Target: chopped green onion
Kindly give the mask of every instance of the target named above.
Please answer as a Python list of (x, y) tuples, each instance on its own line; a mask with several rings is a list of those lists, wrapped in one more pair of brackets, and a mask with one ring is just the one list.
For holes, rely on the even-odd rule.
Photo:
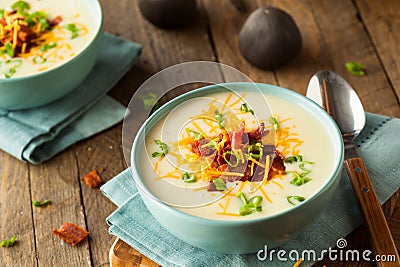
[[(261, 146), (256, 144), (254, 144), (249, 146), (248, 151), (249, 156), (255, 159), (260, 159), (262, 157), (263, 151)], [(254, 153), (254, 152), (258, 152), (259, 153)]]
[(248, 200), (247, 199), (243, 192), (239, 191), (236, 196), (241, 200), (243, 204), (239, 210), (239, 214), (240, 216), (244, 216), (252, 214), (256, 212), (261, 212), (262, 210), (261, 204), (262, 198), (261, 196), (254, 196)]
[(48, 199), (46, 200), (45, 200), (41, 202), (36, 200), (31, 202), (33, 203), (32, 204), (35, 206), (44, 206), (52, 202)]
[(8, 71), (8, 73), (5, 73), (6, 78), (11, 78), (16, 72), (15, 68), (10, 68)]
[(243, 205), (248, 204), (248, 201), (246, 197), (243, 192), (239, 191), (241, 192), (238, 192), (236, 196), (242, 201)]
[(4, 62), (4, 63), (8, 65), (11, 65), (10, 68), (17, 68), (22, 65), (22, 60), (20, 59), (9, 59)]
[(310, 178), (305, 176), (310, 172), (308, 172), (300, 174), (297, 173), (292, 171), (289, 171), (285, 173), (290, 173), (294, 175), (294, 179), (292, 179), (290, 183), (296, 185), (296, 186), (300, 186), (307, 183), (313, 179)]
[(220, 111), (216, 110), (215, 109), (214, 113), (216, 117), (216, 120), (218, 123), (219, 128), (223, 129), (225, 126), (225, 121), (224, 114), (218, 112)]
[(42, 45), (40, 48), (40, 51), (44, 52), (48, 50), (49, 49), (51, 49), (57, 46), (57, 43), (53, 42), (50, 42), (52, 43)]
[(365, 70), (365, 66), (362, 64), (357, 62), (351, 61), (346, 63), (345, 62), (345, 66), (348, 71), (353, 75), (356, 76), (364, 76), (366, 74)]
[(71, 38), (72, 39), (73, 39), (79, 36), (79, 29), (75, 24), (71, 23), (63, 27), (68, 30), (72, 33)]
[(289, 203), (293, 205), (297, 205), (296, 204), (294, 201), (295, 200), (298, 202), (302, 202), (306, 199), (304, 197), (300, 196), (289, 196), (286, 198)]
[(196, 131), (192, 130), (189, 128), (187, 128), (189, 132), (193, 134), (195, 138), (195, 139), (200, 140), (203, 138), (205, 133), (203, 132), (200, 133)]
[(275, 117), (271, 116), (269, 119), (270, 124), (272, 124), (274, 128), (275, 131), (278, 131), (279, 129), (279, 125), (277, 119)]
[(291, 156), (285, 159), (285, 162), (288, 163), (298, 162), (302, 162), (302, 155), (293, 155), (295, 156)]
[(12, 47), (11, 43), (6, 43), (5, 45), (5, 49), (6, 47), (5, 53), (11, 57), (14, 57), (14, 52), (15, 54), (13, 46)]
[(158, 98), (156, 94), (152, 92), (150, 92), (144, 95), (139, 95), (139, 99), (141, 99), (143, 101), (144, 107), (146, 110), (151, 110), (157, 103)]
[(43, 11), (36, 11), (26, 16), (25, 20), (28, 24), (28, 27), (32, 27), (38, 24), (42, 25), (41, 26), (40, 28), (42, 32), (50, 28), (50, 26), (47, 19), (47, 14)]
[(14, 246), (16, 240), (16, 236), (12, 236), (9, 240), (4, 240), (0, 242), (0, 246), (3, 247), (9, 247)]
[(161, 152), (153, 152), (152, 155), (153, 158), (157, 157), (161, 157), (166, 155), (168, 152), (168, 146), (164, 143), (163, 143), (159, 140), (155, 140), (156, 144), (158, 145), (161, 150)]
[(0, 19), (4, 18), (5, 10), (4, 9), (0, 9)]
[(7, 66), (9, 68), (8, 71), (3, 73), (2, 75), (6, 78), (11, 78), (16, 72), (16, 68), (17, 68), (22, 64), (22, 60), (20, 59), (9, 59), (4, 62)]
[(30, 5), (27, 2), (23, 1), (18, 1), (14, 3), (11, 7), (13, 10), (17, 10), (19, 13), (30, 9)]
[(262, 207), (261, 206), (257, 206), (253, 204), (244, 204), (239, 210), (239, 214), (240, 216), (244, 216), (252, 214), (256, 212), (260, 212), (262, 211)]
[(183, 174), (182, 177), (183, 181), (189, 183), (196, 182), (196, 177), (194, 173), (189, 174), (189, 172), (188, 174), (187, 172)]
[(248, 200), (248, 203), (251, 204), (255, 205), (256, 207), (259, 206), (260, 202), (261, 204), (262, 198), (261, 196), (254, 196)]
[(221, 178), (214, 178), (213, 181), (213, 183), (215, 187), (218, 191), (223, 191), (227, 189), (225, 181)]
[(42, 56), (38, 55), (40, 56), (37, 56), (33, 58), (33, 62), (36, 64), (41, 64), (45, 63), (47, 59)]
[(249, 112), (253, 115), (254, 115), (254, 111), (248, 108), (247, 105), (248, 104), (243, 103), (240, 108), (241, 111), (245, 113)]
[[(226, 161), (229, 166), (233, 167), (237, 167), (239, 163), (239, 160), (237, 154), (231, 151), (227, 151), (223, 153), (223, 157), (225, 161)], [(235, 156), (236, 161), (235, 164), (232, 164), (226, 157), (227, 153), (228, 154)]]
[(241, 207), (239, 210), (239, 215), (241, 216), (245, 216), (250, 215), (256, 212), (256, 210), (252, 208)]
[(308, 161), (304, 161), (299, 164), (299, 168), (308, 173), (312, 171), (310, 170), (304, 167), (306, 166), (303, 165), (308, 164), (313, 164), (313, 162)]

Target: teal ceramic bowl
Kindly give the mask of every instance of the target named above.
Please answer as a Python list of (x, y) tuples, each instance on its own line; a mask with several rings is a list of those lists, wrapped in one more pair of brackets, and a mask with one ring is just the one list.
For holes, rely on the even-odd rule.
[(26, 109), (45, 105), (58, 99), (66, 95), (76, 88), (85, 79), (92, 69), (96, 61), (100, 47), (103, 34), (103, 15), (101, 6), (98, 0), (84, 0), (89, 4), (91, 11), (94, 14), (96, 31), (94, 38), (86, 46), (86, 48), (69, 60), (60, 65), (42, 72), (26, 76), (6, 79), (0, 79), (0, 108), (8, 110)]
[[(304, 96), (290, 90), (266, 84), (256, 84), (262, 92), (292, 101), (314, 115), (327, 131), (334, 148), (334, 170), (330, 173), (322, 187), (312, 197), (290, 209), (275, 214), (241, 220), (213, 220), (190, 215), (164, 203), (155, 197), (144, 183), (140, 174), (139, 155), (139, 150), (143, 144), (145, 132), (149, 130), (164, 116), (179, 104), (189, 99), (214, 93), (221, 89), (221, 85), (213, 85), (198, 89), (182, 95), (169, 102), (156, 111), (146, 122), (139, 131), (134, 142), (131, 157), (131, 164), (132, 172), (140, 194), (146, 206), (159, 223), (171, 233), (180, 239), (194, 246), (207, 250), (224, 253), (253, 253), (263, 249), (266, 244), (270, 248), (278, 246), (294, 237), (312, 223), (330, 203), (339, 183), (343, 162), (343, 141), (337, 125), (327, 113), (315, 103)], [(255, 85), (252, 83), (231, 83), (222, 85), (239, 91), (243, 91)]]

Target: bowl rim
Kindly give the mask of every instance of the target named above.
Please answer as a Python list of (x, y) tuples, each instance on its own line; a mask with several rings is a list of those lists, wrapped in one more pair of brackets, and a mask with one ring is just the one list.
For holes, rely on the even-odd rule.
[[(284, 215), (295, 211), (306, 205), (329, 189), (329, 188), (340, 176), (344, 159), (344, 146), (342, 136), (339, 128), (334, 120), (323, 108), (313, 101), (305, 96), (292, 90), (270, 84), (247, 82), (230, 82), (224, 83), (214, 84), (199, 88), (185, 93), (169, 101), (156, 110), (143, 124), (137, 133), (132, 146), (131, 157), (131, 166), (129, 166), (132, 173), (132, 177), (142, 198), (144, 193), (148, 199), (156, 203), (161, 208), (166, 211), (171, 212), (180, 217), (185, 217), (186, 220), (194, 221), (205, 224), (212, 223), (225, 226), (235, 226), (275, 219)], [(165, 203), (152, 194), (150, 190), (141, 180), (136, 163), (137, 159), (135, 152), (143, 139), (145, 131), (150, 129), (161, 119), (166, 115), (162, 112), (169, 111), (179, 103), (193, 94), (197, 96), (205, 92), (204, 95), (215, 93), (212, 89), (233, 86), (245, 87), (251, 85), (255, 85), (266, 94), (277, 95), (276, 92), (282, 92), (287, 95), (304, 102), (311, 109), (317, 110), (322, 117), (333, 130), (332, 134), (334, 138), (329, 138), (333, 140), (336, 139), (339, 146), (338, 148), (339, 154), (334, 156), (335, 163), (334, 170), (324, 184), (309, 198), (305, 201), (298, 204), (292, 207), (266, 216), (243, 218), (239, 220), (219, 219), (214, 219), (197, 216), (185, 212)], [(290, 102), (294, 99), (288, 99)], [(301, 107), (305, 108), (302, 104)]]
[(77, 60), (90, 49), (103, 32), (104, 14), (102, 6), (99, 0), (84, 0), (89, 5), (95, 7), (96, 14), (93, 14), (96, 18), (99, 14), (99, 21), (96, 25), (96, 32), (95, 34), (86, 45), (85, 48), (71, 58), (60, 64), (40, 72), (36, 72), (31, 74), (13, 78), (5, 79), (0, 79), (0, 83), (10, 83), (14, 82), (27, 80), (33, 78), (44, 76), (51, 72), (62, 68), (68, 64), (72, 64)]

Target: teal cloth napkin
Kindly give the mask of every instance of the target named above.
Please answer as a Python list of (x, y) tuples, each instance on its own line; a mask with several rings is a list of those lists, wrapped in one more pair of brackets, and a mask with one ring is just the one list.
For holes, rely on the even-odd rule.
[(131, 67), (141, 52), (141, 45), (120, 38), (105, 32), (98, 60), (93, 69), (84, 82), (68, 95), (46, 106), (20, 111), (10, 111), (0, 110), (0, 149), (1, 149), (19, 159), (33, 163), (40, 163), (50, 158), (70, 145), (114, 125), (123, 119), (125, 112), (125, 108), (106, 94)]
[[(206, 251), (192, 246), (178, 239), (171, 234), (158, 223), (146, 208), (137, 190), (129, 168), (101, 187), (102, 192), (119, 207), (116, 211), (107, 218), (110, 233), (120, 238), (149, 258), (164, 266), (271, 266), (269, 259), (261, 262), (255, 254), (223, 254)], [(399, 167), (400, 147), (399, 135), (400, 131), (400, 119), (390, 118), (378, 115), (367, 113), (367, 119), (366, 126), (357, 140), (359, 151), (364, 160), (381, 203), (385, 201), (400, 188), (400, 171)], [(339, 187), (331, 204), (314, 223), (294, 239), (278, 248), (286, 251), (296, 250), (300, 253), (305, 250), (315, 250), (318, 256), (321, 250), (335, 247), (338, 239), (343, 238), (362, 223), (362, 218), (357, 206), (355, 198), (345, 173), (343, 172)], [(279, 261), (275, 255), (272, 266), (293, 266), (293, 261)], [(303, 262), (301, 266), (310, 266), (313, 261)]]

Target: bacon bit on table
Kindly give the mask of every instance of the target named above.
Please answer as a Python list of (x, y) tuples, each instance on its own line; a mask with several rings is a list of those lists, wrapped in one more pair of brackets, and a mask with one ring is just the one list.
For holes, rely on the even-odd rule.
[(102, 183), (101, 177), (99, 175), (96, 170), (92, 170), (91, 172), (86, 175), (85, 174), (84, 180), (88, 187), (93, 188), (99, 187)]
[(75, 246), (87, 237), (90, 234), (86, 230), (72, 223), (68, 222), (64, 223), (59, 230), (55, 229), (53, 229), (52, 233), (56, 235), (63, 240), (68, 243), (74, 246)]

